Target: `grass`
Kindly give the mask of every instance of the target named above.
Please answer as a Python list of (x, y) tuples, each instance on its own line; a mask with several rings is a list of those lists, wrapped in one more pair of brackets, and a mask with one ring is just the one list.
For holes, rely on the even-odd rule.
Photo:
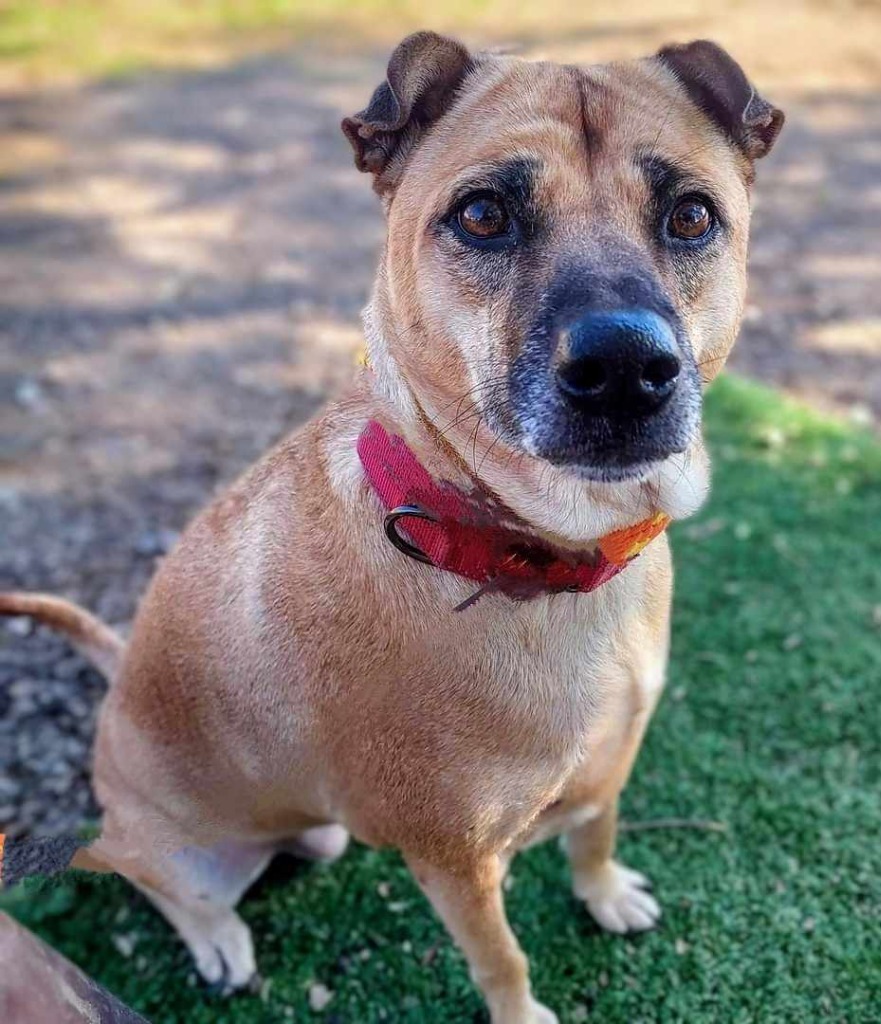
[[(728, 377), (715, 386), (709, 399), (708, 430), (717, 461), (714, 497), (702, 517), (675, 529), (678, 568), (675, 637), (669, 686), (624, 800), (624, 817), (634, 820), (672, 816), (721, 819), (728, 831), (660, 830), (624, 834), (621, 858), (652, 876), (666, 913), (659, 931), (631, 940), (600, 935), (569, 893), (563, 860), (553, 844), (517, 858), (508, 903), (511, 920), (532, 960), (534, 989), (570, 1023), (590, 1018), (608, 1024), (699, 1022), (798, 1024), (805, 1021), (878, 1022), (881, 978), (881, 703), (876, 689), (881, 676), (881, 448), (876, 441), (781, 399), (765, 389)], [(121, 881), (72, 873), (55, 882), (33, 882), (4, 898), (9, 910), (158, 1024), (250, 1024), (308, 1020), (360, 1024), (382, 1021), (457, 1024), (484, 1019), (465, 967), (393, 853), (354, 848), (334, 867), (274, 869), (243, 904), (243, 913), (254, 929), (261, 969), (269, 984), (261, 997), (243, 995), (218, 1003), (188, 984), (188, 959), (159, 918)], [(334, 993), (322, 1014), (309, 1010), (307, 992), (317, 980)], [(113, 948), (119, 935), (137, 939), (130, 959)]]
[(403, 26), (419, 26), (427, 18), (434, 25), (469, 25), (482, 15), (490, 0), (445, 0), (442, 10), (429, 12), (416, 0), (185, 0), (0, 0), (0, 67), (14, 81), (31, 82), (65, 77), (114, 75), (156, 66), (209, 64), (254, 49), (285, 46), (304, 34), (320, 31), (331, 39), (335, 34), (359, 39), (363, 47), (364, 36), (387, 40), (388, 34), (400, 34)]

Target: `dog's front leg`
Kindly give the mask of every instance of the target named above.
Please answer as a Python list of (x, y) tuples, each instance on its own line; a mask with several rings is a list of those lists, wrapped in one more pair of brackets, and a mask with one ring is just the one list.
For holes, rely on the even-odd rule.
[(527, 961), (506, 919), (501, 888), (503, 870), (499, 857), (492, 855), (459, 871), (443, 870), (420, 860), (407, 858), (408, 864), (422, 889), (467, 959), (473, 980), (481, 990), (489, 1007), (492, 1024), (558, 1024), (556, 1015), (533, 998), (530, 990)]
[(591, 915), (603, 929), (617, 933), (646, 930), (656, 925), (661, 913), (658, 903), (647, 890), (649, 883), (645, 876), (618, 863), (613, 857), (617, 832), (617, 803), (613, 802), (605, 807), (600, 814), (569, 832), (565, 837), (564, 843), (571, 866), (575, 895), (584, 901)]

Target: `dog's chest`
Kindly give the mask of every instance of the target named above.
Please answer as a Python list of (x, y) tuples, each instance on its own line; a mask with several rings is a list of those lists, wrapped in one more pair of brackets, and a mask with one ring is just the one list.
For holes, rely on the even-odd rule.
[(459, 630), (453, 629), (436, 640), (432, 658), (434, 669), (443, 672), (448, 699), (443, 727), (449, 740), (462, 739), (457, 756), (472, 762), (473, 777), (482, 802), (528, 813), (552, 791), (565, 784), (567, 778), (587, 757), (594, 742), (608, 735), (610, 720), (629, 718), (631, 704), (639, 703), (641, 665), (630, 645), (622, 642), (614, 600), (597, 601), (588, 609), (583, 596), (563, 594), (522, 605), (498, 605)]
[[(345, 821), (356, 834), (370, 842), (433, 850), (467, 847), (498, 850), (505, 848), (560, 791), (582, 760), (595, 723), (602, 715), (603, 698), (595, 683), (604, 669), (606, 644), (596, 643), (569, 599), (577, 595), (561, 595), (544, 607), (515, 605), (500, 598), (433, 624), (428, 644), (422, 634), (418, 655), (396, 664), (396, 674), (366, 685), (358, 706), (357, 729), (342, 729), (335, 715), (336, 764), (355, 758), (359, 767), (354, 780), (350, 763), (339, 781), (345, 792)], [(369, 792), (371, 813), (363, 814)]]

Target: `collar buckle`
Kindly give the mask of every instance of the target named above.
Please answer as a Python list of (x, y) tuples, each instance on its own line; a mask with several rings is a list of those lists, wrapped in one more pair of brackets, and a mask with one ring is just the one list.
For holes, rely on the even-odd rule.
[(397, 529), (397, 524), (400, 519), (407, 517), (422, 519), (431, 522), (437, 522), (436, 518), (418, 506), (412, 505), (401, 505), (393, 509), (385, 516), (384, 527), (387, 538), (398, 551), (419, 562), (430, 565), (434, 565), (433, 561), (420, 549), (400, 535)]

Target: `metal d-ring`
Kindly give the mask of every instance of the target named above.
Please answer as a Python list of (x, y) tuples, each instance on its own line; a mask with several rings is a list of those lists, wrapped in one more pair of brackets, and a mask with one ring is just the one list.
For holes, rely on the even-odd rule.
[(406, 517), (418, 518), (431, 522), (436, 522), (435, 518), (420, 507), (412, 505), (403, 505), (397, 507), (389, 512), (384, 519), (384, 526), (386, 535), (395, 548), (409, 557), (426, 564), (433, 565), (432, 560), (420, 549), (403, 538), (397, 531), (397, 521)]

